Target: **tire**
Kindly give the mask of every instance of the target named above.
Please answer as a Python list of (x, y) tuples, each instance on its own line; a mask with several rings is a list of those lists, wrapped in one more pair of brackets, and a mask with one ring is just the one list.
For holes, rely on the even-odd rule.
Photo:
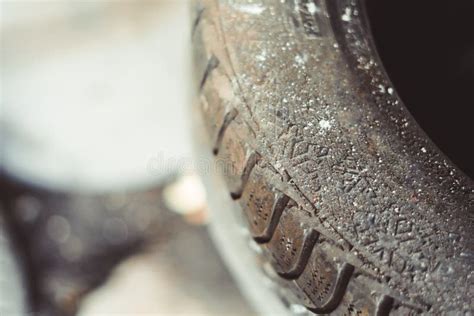
[[(474, 240), (473, 225), (474, 183), (451, 163), (429, 139), (408, 112), (388, 78), (376, 53), (361, 1), (348, 0), (286, 1), (203, 0), (195, 3), (192, 34), (196, 91), (194, 107), (197, 149), (205, 159), (212, 152), (213, 167), (200, 170), (206, 182), (216, 217), (243, 216), (249, 233), (258, 247), (256, 260), (286, 303), (295, 312), (341, 315), (469, 314), (474, 308)], [(228, 237), (222, 223), (214, 222), (220, 233), (215, 234), (224, 253), (232, 253), (231, 249), (240, 243)], [(239, 255), (234, 253), (232, 266), (239, 266)], [(265, 282), (254, 281), (256, 287), (263, 292)], [(236, 268), (244, 279), (247, 266)], [(228, 215), (233, 209), (240, 214)]]

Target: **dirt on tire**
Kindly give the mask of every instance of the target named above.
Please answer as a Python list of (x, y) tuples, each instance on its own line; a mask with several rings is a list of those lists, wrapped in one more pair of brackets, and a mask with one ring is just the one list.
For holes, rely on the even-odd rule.
[(288, 299), (317, 314), (358, 315), (464, 314), (472, 312), (474, 304), (474, 186), (471, 180), (452, 164), (429, 139), (410, 115), (387, 76), (375, 50), (361, 2), (350, 0), (281, 1), (203, 0), (194, 2), (192, 35), (196, 89), (195, 106), (204, 125), (208, 143), (232, 200), (239, 205), (247, 220), (250, 233), (261, 248), (264, 260), (273, 266), (277, 283), (288, 292)]

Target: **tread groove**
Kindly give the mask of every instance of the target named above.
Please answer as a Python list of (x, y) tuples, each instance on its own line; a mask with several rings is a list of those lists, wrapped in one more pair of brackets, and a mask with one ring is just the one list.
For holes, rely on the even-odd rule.
[[(372, 52), (371, 41), (358, 45), (370, 31), (358, 1), (280, 0), (281, 4), (263, 3), (264, 14), (245, 14), (230, 1), (200, 1), (195, 7), (191, 30), (191, 40), (195, 46), (196, 82), (207, 105), (200, 108), (208, 130), (209, 151), (222, 157), (226, 168), (221, 177), (227, 188), (227, 192), (247, 219), (251, 236), (262, 252), (259, 256), (265, 266), (273, 266), (270, 276), (285, 297), (288, 308), (294, 301), (316, 314), (361, 314), (388, 315), (392, 313), (412, 313), (437, 312), (438, 303), (432, 306), (422, 301), (432, 302), (432, 296), (421, 299), (410, 298), (413, 291), (425, 295), (423, 287), (408, 283), (419, 273), (415, 258), (406, 255), (405, 247), (421, 249), (439, 241), (430, 236), (439, 230), (427, 220), (427, 227), (417, 228), (418, 217), (405, 221), (406, 215), (424, 211), (426, 195), (419, 195), (391, 180), (397, 174), (384, 171), (392, 159), (377, 159), (380, 147), (391, 130), (380, 128), (384, 124), (399, 127), (398, 118), (405, 119), (404, 104), (398, 102), (398, 96), (387, 96), (388, 84), (380, 62)], [(354, 98), (363, 100), (364, 109), (372, 110), (372, 100), (397, 100), (397, 107), (379, 109), (382, 118), (389, 114), (395, 116), (382, 120), (371, 135), (367, 136), (365, 126), (373, 127), (372, 119), (378, 115), (374, 112), (361, 118), (359, 108), (346, 110), (345, 102)], [(320, 115), (332, 120), (343, 110), (343, 121), (356, 124), (353, 130), (347, 130), (344, 124), (335, 124), (330, 133), (306, 133), (306, 124), (317, 120), (322, 123)], [(292, 96), (273, 124), (263, 124), (262, 120), (275, 116), (265, 104), (280, 104), (280, 98)], [(334, 29), (332, 34), (320, 34), (322, 48), (313, 47), (313, 39), (299, 35), (313, 29)], [(271, 40), (266, 47), (266, 39), (279, 39), (281, 25), (284, 34), (289, 33), (288, 48), (280, 50)], [(329, 96), (316, 101), (311, 115), (301, 103), (324, 93)], [(319, 73), (313, 76), (309, 66), (323, 66), (334, 76), (329, 80)], [(336, 80), (347, 79), (347, 95), (341, 95)], [(274, 51), (278, 58), (254, 60), (265, 49), (264, 53)], [(359, 79), (369, 88), (370, 103), (360, 91), (360, 84)], [(369, 138), (365, 142), (353, 143), (353, 132)], [(403, 148), (416, 147), (417, 158), (421, 146), (401, 140)], [(326, 112), (330, 97), (344, 102), (335, 102), (334, 111)], [(390, 286), (389, 278), (399, 276), (400, 289)], [(307, 91), (309, 79), (319, 83), (317, 91)], [(413, 170), (430, 170), (431, 163), (416, 165)], [(329, 60), (309, 57), (317, 49)], [(391, 238), (402, 249), (385, 248)], [(286, 20), (272, 19), (274, 12), (282, 13)], [(260, 44), (241, 42), (248, 37), (247, 33)], [(295, 70), (284, 68), (286, 62), (294, 63), (296, 57)], [(295, 78), (294, 87), (287, 87), (288, 77)], [(427, 288), (426, 293), (437, 293), (438, 287)], [(377, 273), (371, 273), (374, 268), (393, 273)], [(439, 262), (433, 259), (434, 271), (438, 271)], [(347, 55), (350, 59), (349, 71), (345, 71)], [(349, 217), (345, 211), (347, 205), (352, 211)], [(415, 129), (410, 126), (407, 140)], [(352, 68), (356, 69), (358, 76), (352, 76)]]
[(260, 160), (261, 156), (256, 152), (252, 152), (252, 153), (247, 160), (246, 164), (242, 173), (240, 186), (235, 192), (231, 192), (230, 195), (233, 200), (237, 200), (241, 198), (243, 192), (248, 181), (250, 174), (257, 163)]
[(312, 253), (314, 247), (316, 243), (319, 238), (319, 232), (315, 230), (311, 230), (311, 231), (308, 235), (304, 240), (302, 248), (301, 253), (293, 267), (288, 271), (278, 273), (281, 277), (290, 280), (298, 278), (303, 272)]
[(203, 8), (199, 8), (195, 19), (192, 27), (191, 34), (191, 38), (194, 38), (194, 35), (197, 28), (202, 18), (203, 14), (203, 12), (206, 10)]
[(228, 112), (226, 113), (222, 124), (219, 129), (214, 145), (213, 152), (214, 155), (217, 155), (222, 142), (223, 137), (227, 128), (233, 120), (237, 117), (238, 113), (238, 111), (234, 108), (233, 108)]
[(213, 54), (209, 59), (203, 75), (200, 83), (199, 90), (201, 91), (203, 88), (211, 72), (219, 66), (220, 62), (218, 58)]
[(255, 241), (260, 244), (269, 242), (273, 236), (273, 235), (280, 220), (282, 214), (285, 209), (289, 203), (290, 199), (287, 195), (282, 193), (278, 193), (278, 196), (272, 208), (271, 214), (271, 218), (268, 226), (266, 227), (264, 232), (259, 236), (254, 236)]
[(384, 295), (378, 302), (375, 314), (377, 316), (388, 316), (393, 306), (394, 300), (392, 297), (385, 295)]
[(311, 311), (318, 314), (330, 313), (336, 309), (339, 305), (346, 292), (347, 286), (353, 274), (354, 270), (354, 266), (348, 263), (344, 263), (338, 273), (335, 287), (330, 297), (327, 302), (320, 307), (306, 307)]

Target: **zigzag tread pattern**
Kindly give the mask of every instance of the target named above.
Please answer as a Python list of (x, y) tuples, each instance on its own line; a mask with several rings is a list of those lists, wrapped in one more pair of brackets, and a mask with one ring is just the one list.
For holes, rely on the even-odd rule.
[[(307, 278), (315, 249), (322, 249), (321, 244), (330, 245), (324, 241), (330, 239), (315, 228), (293, 230), (294, 236), (279, 236), (278, 231), (282, 229), (283, 218), (292, 216), (290, 211), (299, 207), (291, 197), (283, 192), (271, 189), (271, 184), (266, 183), (265, 194), (273, 196), (266, 202), (261, 202), (266, 207), (258, 207), (251, 209), (248, 205), (258, 205), (254, 200), (248, 203), (247, 191), (251, 191), (255, 183), (253, 176), (261, 171), (260, 163), (266, 159), (255, 150), (247, 155), (237, 188), (230, 191), (230, 199), (240, 204), (250, 224), (252, 221), (259, 230), (251, 231), (253, 239), (260, 245), (273, 253), (274, 266), (277, 273), (281, 278), (290, 282), (311, 284)], [(343, 262), (339, 265), (327, 266), (328, 270), (334, 271), (327, 277), (323, 277), (324, 269), (318, 269), (312, 273), (322, 283), (327, 282), (320, 295), (324, 299), (320, 302), (311, 299), (309, 304), (302, 304), (310, 311), (317, 314), (324, 314), (336, 312), (340, 310), (347, 310), (351, 313), (356, 311), (354, 315), (359, 315), (359, 310), (351, 303), (344, 303), (349, 286), (355, 274), (360, 272), (358, 267), (348, 262)], [(324, 159), (327, 153), (327, 148), (317, 148), (316, 145), (297, 142), (291, 145), (292, 156), (299, 157), (295, 165), (308, 166), (316, 159)], [(227, 111), (215, 137), (212, 152), (217, 158), (220, 154), (220, 149), (225, 141), (225, 135), (231, 124), (240, 124), (235, 120), (239, 115), (239, 110), (233, 107)], [(387, 315), (403, 304), (390, 295), (382, 293), (376, 295), (373, 315)], [(213, 71), (220, 66), (227, 57), (211, 54), (200, 82), (199, 89), (201, 94)], [(206, 17), (203, 13), (207, 9), (200, 7), (192, 30), (193, 34), (197, 33), (196, 29), (201, 28)], [(281, 255), (284, 251), (290, 253), (285, 264), (279, 262)], [(263, 191), (253, 190), (249, 196), (255, 199), (261, 195)], [(274, 243), (280, 242), (284, 247), (270, 247)], [(246, 143), (245, 139), (234, 139), (235, 142)], [(302, 239), (299, 243), (295, 242), (296, 239)], [(301, 292), (306, 292), (299, 285)], [(416, 312), (421, 311), (411, 308)], [(307, 293), (308, 298), (312, 295)], [(298, 247), (293, 247), (296, 243)]]

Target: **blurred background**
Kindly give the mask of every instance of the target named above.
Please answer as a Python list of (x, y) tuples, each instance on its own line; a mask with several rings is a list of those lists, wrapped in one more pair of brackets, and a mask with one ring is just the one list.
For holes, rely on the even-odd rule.
[[(0, 274), (7, 278), (16, 274), (24, 275), (17, 299), (26, 302), (31, 313), (48, 315), (253, 315), (251, 308), (245, 303), (210, 240), (206, 228), (207, 215), (205, 193), (193, 169), (188, 110), (190, 103), (190, 37), (189, 4), (183, 0), (125, 0), (103, 1), (62, 0), (50, 1), (1, 0), (0, 13), (1, 74), (0, 81), (0, 230), (12, 236), (11, 248), (16, 256), (15, 264), (0, 266)], [(0, 283), (1, 297), (14, 291), (12, 282)], [(19, 315), (15, 308), (0, 305), (0, 315)]]

